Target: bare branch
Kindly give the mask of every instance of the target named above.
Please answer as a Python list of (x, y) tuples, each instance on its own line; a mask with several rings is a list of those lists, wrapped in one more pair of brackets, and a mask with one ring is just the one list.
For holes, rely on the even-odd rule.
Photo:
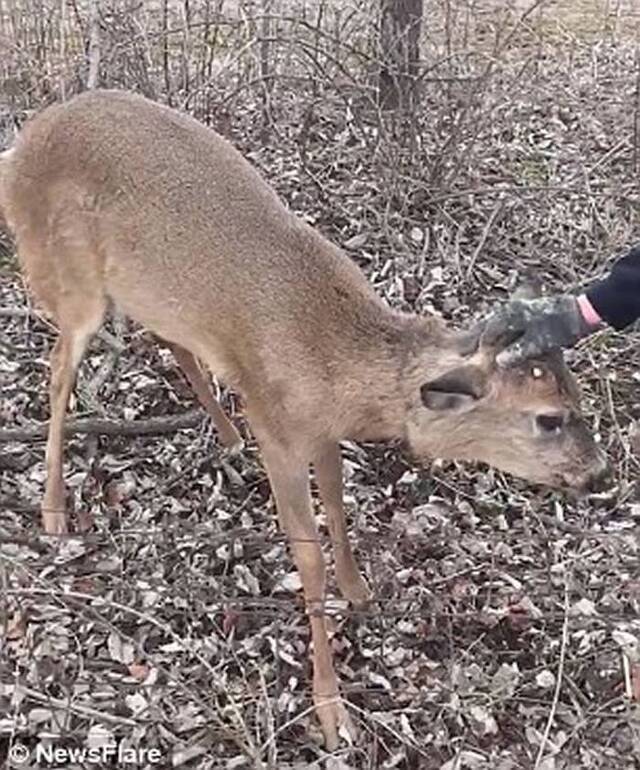
[[(120, 421), (89, 418), (68, 421), (65, 427), (65, 435), (84, 434), (116, 435), (123, 436), (157, 435), (171, 433), (184, 429), (197, 427), (203, 421), (203, 413), (199, 410), (192, 410), (182, 414), (151, 418), (135, 421)], [(0, 430), (0, 443), (15, 442), (28, 442), (40, 440), (46, 438), (48, 424), (42, 423), (31, 427)]]

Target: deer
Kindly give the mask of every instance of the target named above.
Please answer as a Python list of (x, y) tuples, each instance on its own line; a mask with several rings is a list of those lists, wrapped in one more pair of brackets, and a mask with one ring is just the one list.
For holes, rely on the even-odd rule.
[(125, 91), (95, 89), (46, 108), (28, 121), (0, 160), (0, 209), (14, 237), (19, 259), (32, 294), (59, 329), (50, 364), (50, 415), (45, 457), (47, 475), (41, 509), (44, 532), (57, 537), (68, 531), (63, 474), (63, 425), (75, 375), (88, 344), (111, 308), (129, 317), (169, 343), (228, 447), (239, 446), (240, 436), (212, 394), (204, 371), (213, 373), (242, 396), (246, 418), (266, 469), (280, 526), (285, 533), (301, 580), (312, 640), (313, 700), (328, 751), (336, 749), (344, 732), (356, 735), (334, 668), (325, 614), (326, 568), (309, 492), (311, 466), (326, 515), (340, 594), (356, 606), (367, 605), (373, 592), (359, 569), (349, 541), (343, 499), (341, 441), (403, 441), (418, 463), (428, 467), (434, 458), (483, 462), (536, 484), (576, 490), (586, 489), (605, 472), (606, 462), (581, 415), (579, 390), (559, 351), (505, 370), (495, 360), (506, 341), (492, 338), (487, 324), (456, 330), (435, 314), (421, 315), (392, 309), (376, 292), (359, 267), (343, 251), (287, 208), (261, 174), (224, 138), (186, 114)]

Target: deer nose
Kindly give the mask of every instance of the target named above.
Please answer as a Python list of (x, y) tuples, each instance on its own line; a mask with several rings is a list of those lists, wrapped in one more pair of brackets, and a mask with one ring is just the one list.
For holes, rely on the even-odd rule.
[(612, 475), (612, 467), (608, 462), (603, 460), (600, 470), (593, 475), (589, 481), (587, 487), (587, 491), (591, 493), (599, 492), (605, 490), (611, 481)]
[(612, 469), (610, 465), (604, 457), (600, 457), (595, 464), (585, 473), (568, 481), (572, 487), (583, 494), (587, 494), (600, 492), (606, 489), (611, 479), (611, 473)]

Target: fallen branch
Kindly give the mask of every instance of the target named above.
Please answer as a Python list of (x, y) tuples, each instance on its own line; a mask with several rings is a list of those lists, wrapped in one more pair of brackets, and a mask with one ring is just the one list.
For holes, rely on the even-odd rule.
[(49, 547), (44, 543), (33, 538), (30, 539), (13, 535), (8, 536), (0, 535), (0, 547), (8, 545), (21, 547), (30, 549), (41, 554), (47, 554), (49, 551)]
[[(96, 434), (116, 436), (134, 436), (172, 433), (179, 430), (197, 427), (205, 419), (201, 410), (192, 410), (181, 414), (162, 417), (157, 417), (134, 421), (123, 420), (121, 421), (91, 418), (72, 420), (68, 421), (65, 426), (65, 435), (84, 434)], [(0, 443), (15, 442), (28, 442), (46, 438), (48, 427), (47, 422), (30, 427), (0, 430)]]
[(116, 715), (90, 707), (80, 703), (76, 703), (72, 702), (68, 699), (62, 699), (49, 696), (47, 693), (42, 693), (34, 689), (17, 685), (21, 695), (54, 708), (72, 712), (80, 716), (90, 718), (97, 721), (115, 725), (119, 725), (136, 726), (137, 723), (133, 720), (124, 716)]

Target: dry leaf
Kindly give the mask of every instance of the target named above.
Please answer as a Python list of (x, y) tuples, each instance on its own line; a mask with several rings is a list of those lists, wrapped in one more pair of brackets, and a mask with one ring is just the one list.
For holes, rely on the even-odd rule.
[[(9, 641), (14, 641), (23, 638), (26, 632), (27, 626), (27, 619), (25, 614), (20, 609), (16, 609), (7, 625), (5, 638)], [(2, 630), (2, 626), (0, 626), (0, 630)]]
[(143, 663), (138, 663), (134, 662), (127, 666), (130, 676), (141, 682), (142, 682), (146, 679), (149, 674), (150, 670), (149, 666)]

